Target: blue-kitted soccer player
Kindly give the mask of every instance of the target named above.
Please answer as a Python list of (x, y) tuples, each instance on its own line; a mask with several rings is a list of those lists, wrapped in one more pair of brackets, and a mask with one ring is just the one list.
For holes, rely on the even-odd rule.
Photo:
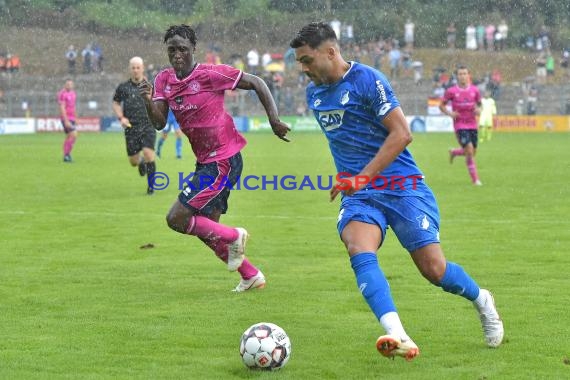
[(306, 90), (307, 102), (328, 140), (338, 173), (349, 173), (330, 190), (331, 202), (343, 190), (337, 228), (349, 254), (359, 290), (387, 333), (378, 338), (376, 345), (382, 355), (388, 357), (401, 356), (410, 361), (419, 354), (419, 349), (405, 331), (395, 307), (387, 280), (378, 264), (376, 252), (382, 244), (388, 227), (392, 228), (403, 247), (408, 250), (414, 263), (425, 278), (445, 291), (462, 296), (473, 303), (479, 314), (487, 344), (490, 348), (499, 346), (503, 338), (503, 324), (496, 310), (493, 298), (489, 291), (481, 288), (458, 264), (446, 261), (439, 242), (439, 211), (432, 191), (425, 183), (421, 172), (406, 147), (412, 140), (411, 132), (399, 103), (386, 77), (377, 70), (356, 62), (347, 62), (342, 57), (334, 30), (327, 23), (311, 23), (302, 28), (289, 45), (296, 50), (296, 58), (311, 81)]
[(161, 131), (160, 136), (157, 143), (156, 153), (159, 158), (161, 157), (161, 150), (165, 140), (166, 140), (170, 131), (173, 130), (176, 136), (175, 148), (176, 150), (176, 158), (181, 160), (182, 156), (182, 139), (184, 135), (172, 111), (169, 109), (168, 111), (166, 127)]

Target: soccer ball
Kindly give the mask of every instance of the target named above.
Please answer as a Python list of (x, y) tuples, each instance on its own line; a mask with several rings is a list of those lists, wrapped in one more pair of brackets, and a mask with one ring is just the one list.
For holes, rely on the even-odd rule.
[(246, 330), (241, 337), (240, 346), (240, 353), (243, 362), (248, 368), (266, 370), (276, 370), (282, 368), (288, 362), (291, 352), (291, 344), (288, 336), (283, 329), (272, 323), (262, 322), (253, 325)]

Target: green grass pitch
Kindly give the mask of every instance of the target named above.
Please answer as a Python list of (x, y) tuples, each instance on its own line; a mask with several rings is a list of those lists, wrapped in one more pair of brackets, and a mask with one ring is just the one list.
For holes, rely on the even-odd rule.
[[(295, 190), (233, 191), (224, 223), (249, 229), (248, 257), (263, 270), (269, 283), (265, 289), (236, 295), (230, 291), (239, 281), (198, 239), (170, 231), (164, 217), (177, 195), (177, 173), (193, 171), (194, 159), (186, 143), (183, 160), (175, 160), (173, 135), (165, 144), (157, 169), (171, 176), (171, 186), (148, 198), (144, 181), (128, 163), (121, 134), (81, 134), (75, 147), (73, 164), (63, 164), (61, 154), (62, 135), (0, 136), (0, 379), (418, 379), (561, 379), (570, 377), (570, 154), (570, 134), (498, 134), (479, 148), (477, 161), (483, 187), (472, 187), (463, 159), (449, 165), (447, 148), (456, 144), (451, 134), (418, 134), (410, 148), (436, 195), (441, 210), (441, 242), (448, 259), (459, 263), (483, 286), (493, 290), (506, 330), (504, 343), (498, 350), (485, 347), (478, 316), (470, 303), (425, 282), (390, 231), (379, 255), (403, 323), (422, 352), (414, 362), (383, 359), (374, 348), (375, 340), (383, 331), (357, 290), (347, 256), (335, 230), (338, 202), (329, 203), (327, 191)], [(296, 133), (288, 145), (269, 134), (247, 134), (248, 144), (244, 151), (244, 175), (328, 175), (335, 174), (325, 138), (320, 133)], [(270, 321), (286, 329), (294, 349), (288, 366), (276, 373), (253, 372), (244, 367), (237, 351), (241, 334), (251, 323)], [(139, 248), (149, 242), (155, 245), (150, 249)]]

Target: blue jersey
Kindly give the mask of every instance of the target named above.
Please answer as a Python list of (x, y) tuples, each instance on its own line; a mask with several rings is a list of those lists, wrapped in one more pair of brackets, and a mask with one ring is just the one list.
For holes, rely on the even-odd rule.
[(178, 123), (171, 109), (169, 107), (167, 118), (167, 124), (169, 125), (173, 125), (175, 126), (175, 130), (179, 128)]
[(172, 130), (176, 130), (180, 129), (180, 127), (171, 109), (169, 107), (166, 123), (166, 127), (160, 132), (164, 133), (168, 133)]
[[(387, 137), (388, 132), (382, 122), (385, 116), (400, 105), (386, 77), (378, 71), (368, 66), (355, 62), (350, 62), (351, 66), (342, 79), (333, 84), (316, 86), (312, 81), (308, 86), (306, 92), (308, 106), (312, 111), (327, 139), (338, 173), (350, 173), (351, 176), (358, 175), (361, 171), (375, 156)], [(409, 151), (405, 149), (377, 178), (366, 186), (367, 190), (402, 196), (411, 194), (418, 180), (423, 176)]]

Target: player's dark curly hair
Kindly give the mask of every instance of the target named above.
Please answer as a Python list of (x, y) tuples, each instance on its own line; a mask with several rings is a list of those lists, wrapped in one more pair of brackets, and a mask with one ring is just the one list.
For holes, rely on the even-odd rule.
[(337, 37), (335, 32), (330, 25), (324, 22), (313, 22), (303, 27), (303, 28), (299, 31), (294, 39), (290, 42), (290, 47), (294, 48), (298, 48), (307, 45), (313, 49), (315, 49), (325, 41), (330, 40), (337, 41)]
[(164, 44), (169, 39), (177, 35), (190, 41), (192, 45), (196, 46), (197, 40), (195, 32), (190, 26), (183, 24), (179, 25), (174, 25), (169, 27), (166, 32), (164, 36)]

